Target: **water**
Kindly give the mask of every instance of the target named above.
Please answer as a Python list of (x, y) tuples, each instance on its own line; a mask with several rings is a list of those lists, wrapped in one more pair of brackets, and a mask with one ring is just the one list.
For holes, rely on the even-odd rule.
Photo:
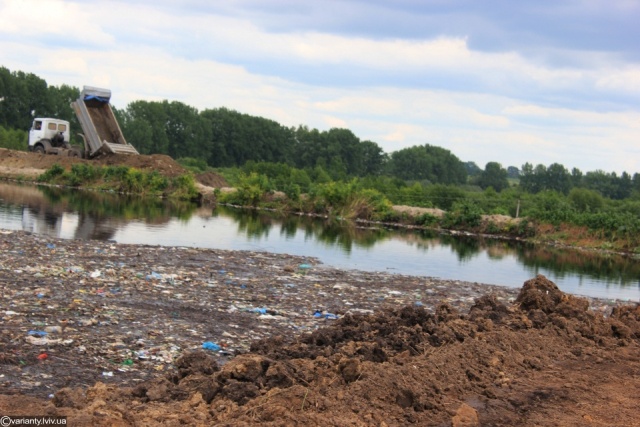
[(44, 187), (22, 186), (0, 183), (0, 228), (27, 231), (64, 238), (112, 240), (122, 243), (200, 247), (235, 250), (264, 251), (314, 257), (329, 265), (345, 268), (452, 279), (514, 287), (520, 287), (522, 283), (538, 274), (544, 274), (566, 292), (595, 297), (640, 301), (640, 261), (627, 257), (595, 254), (499, 240), (443, 235), (433, 232), (396, 229), (355, 227), (351, 224), (297, 216), (280, 217), (269, 212), (200, 208), (192, 204), (172, 204), (160, 201), (93, 192), (71, 191)]

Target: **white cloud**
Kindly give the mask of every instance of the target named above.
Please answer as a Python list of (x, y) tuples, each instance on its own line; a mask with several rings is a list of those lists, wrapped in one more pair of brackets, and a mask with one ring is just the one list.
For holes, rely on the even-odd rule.
[(606, 91), (612, 91), (626, 93), (632, 92), (636, 94), (640, 94), (640, 65), (632, 65), (619, 70), (611, 70), (597, 80), (595, 85), (598, 89)]
[(323, 121), (325, 125), (324, 127), (333, 128), (348, 128), (348, 126), (347, 121), (344, 120), (340, 118), (333, 116), (324, 116)]
[(3, 0), (0, 4), (0, 34), (11, 35), (35, 42), (39, 39), (44, 42), (43, 38), (54, 37), (60, 40), (74, 41), (76, 43), (89, 43), (101, 45), (107, 45), (113, 43), (114, 37), (100, 28), (101, 22), (91, 19), (91, 13), (79, 4), (61, 0)]
[(545, 108), (535, 105), (515, 105), (513, 106), (509, 106), (503, 109), (503, 113), (507, 115), (520, 116), (548, 117), (550, 114), (549, 108)]

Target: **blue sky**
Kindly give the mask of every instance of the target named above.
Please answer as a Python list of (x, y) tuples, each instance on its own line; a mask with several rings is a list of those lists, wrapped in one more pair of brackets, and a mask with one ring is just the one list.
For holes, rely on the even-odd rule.
[(244, 0), (208, 1), (130, 0), (124, 1), (0, 0), (0, 66), (37, 74), (51, 84), (90, 85), (111, 88), (113, 105), (122, 108), (135, 99), (179, 101), (200, 109), (224, 107), (274, 120), (286, 126), (306, 125), (323, 131), (337, 126), (351, 129), (361, 140), (373, 140), (387, 152), (425, 143), (448, 149), (463, 161), (473, 161), (483, 168), (489, 160), (512, 166), (560, 163), (569, 169), (640, 173), (640, 0), (476, 1), (356, 0)]

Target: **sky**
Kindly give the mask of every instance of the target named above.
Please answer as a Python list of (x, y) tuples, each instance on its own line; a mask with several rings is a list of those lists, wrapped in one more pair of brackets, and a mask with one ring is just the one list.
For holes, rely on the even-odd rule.
[(178, 101), (201, 110), (225, 107), (246, 114), (268, 118), (288, 127), (303, 125), (323, 131), (333, 128), (348, 128), (361, 140), (375, 141), (386, 153), (425, 143), (447, 149), (463, 161), (473, 161), (483, 169), (487, 162), (499, 162), (503, 167), (560, 163), (570, 170), (640, 173), (640, 0), (175, 0), (0, 0), (0, 67), (37, 74), (51, 85), (94, 86), (112, 89), (112, 105), (124, 109), (131, 101)]

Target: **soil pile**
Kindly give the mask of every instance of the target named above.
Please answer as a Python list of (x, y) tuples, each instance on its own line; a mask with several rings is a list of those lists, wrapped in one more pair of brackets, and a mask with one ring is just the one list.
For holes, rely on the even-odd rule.
[(222, 176), (215, 173), (209, 172), (204, 172), (196, 175), (196, 180), (203, 185), (207, 187), (216, 188), (220, 188), (226, 187), (230, 186)]
[[(35, 177), (56, 164), (68, 169), (74, 164), (83, 163), (104, 166), (126, 166), (149, 172), (156, 171), (165, 176), (174, 177), (188, 172), (181, 165), (169, 156), (160, 154), (146, 155), (108, 154), (99, 156), (91, 160), (62, 156), (48, 155), (4, 149), (0, 147), (0, 175), (11, 177)], [(208, 172), (196, 175), (196, 180), (207, 187), (219, 187), (226, 186), (224, 179), (215, 173)]]
[(144, 155), (110, 154), (101, 156), (91, 160), (85, 160), (102, 166), (126, 166), (149, 172), (156, 171), (162, 175), (170, 177), (178, 176), (187, 173), (186, 169), (170, 157), (162, 154)]
[(608, 318), (591, 310), (586, 300), (562, 293), (545, 277), (539, 276), (525, 283), (513, 305), (506, 305), (490, 294), (477, 299), (465, 315), (449, 304), (441, 304), (432, 312), (417, 306), (389, 307), (370, 314), (347, 314), (330, 326), (297, 336), (275, 336), (253, 343), (250, 352), (238, 356), (221, 366), (209, 351), (186, 352), (177, 359), (171, 372), (133, 387), (121, 388), (100, 383), (88, 389), (65, 388), (56, 392), (51, 402), (28, 400), (29, 407), (18, 407), (15, 396), (0, 399), (0, 411), (68, 416), (71, 425), (210, 425), (249, 426), (256, 425), (389, 426), (396, 425), (459, 426), (567, 425), (628, 426), (637, 425), (637, 400), (640, 390), (640, 305), (616, 307)]
[(157, 154), (153, 155), (137, 155), (115, 154), (102, 155), (90, 160), (63, 156), (49, 155), (17, 151), (4, 149), (0, 149), (0, 166), (17, 170), (22, 169), (35, 169), (43, 171), (57, 164), (69, 169), (73, 164), (82, 163), (105, 166), (110, 166), (121, 165), (135, 168), (147, 171), (151, 171), (155, 170), (164, 175), (173, 176), (182, 174), (187, 171), (169, 156)]

